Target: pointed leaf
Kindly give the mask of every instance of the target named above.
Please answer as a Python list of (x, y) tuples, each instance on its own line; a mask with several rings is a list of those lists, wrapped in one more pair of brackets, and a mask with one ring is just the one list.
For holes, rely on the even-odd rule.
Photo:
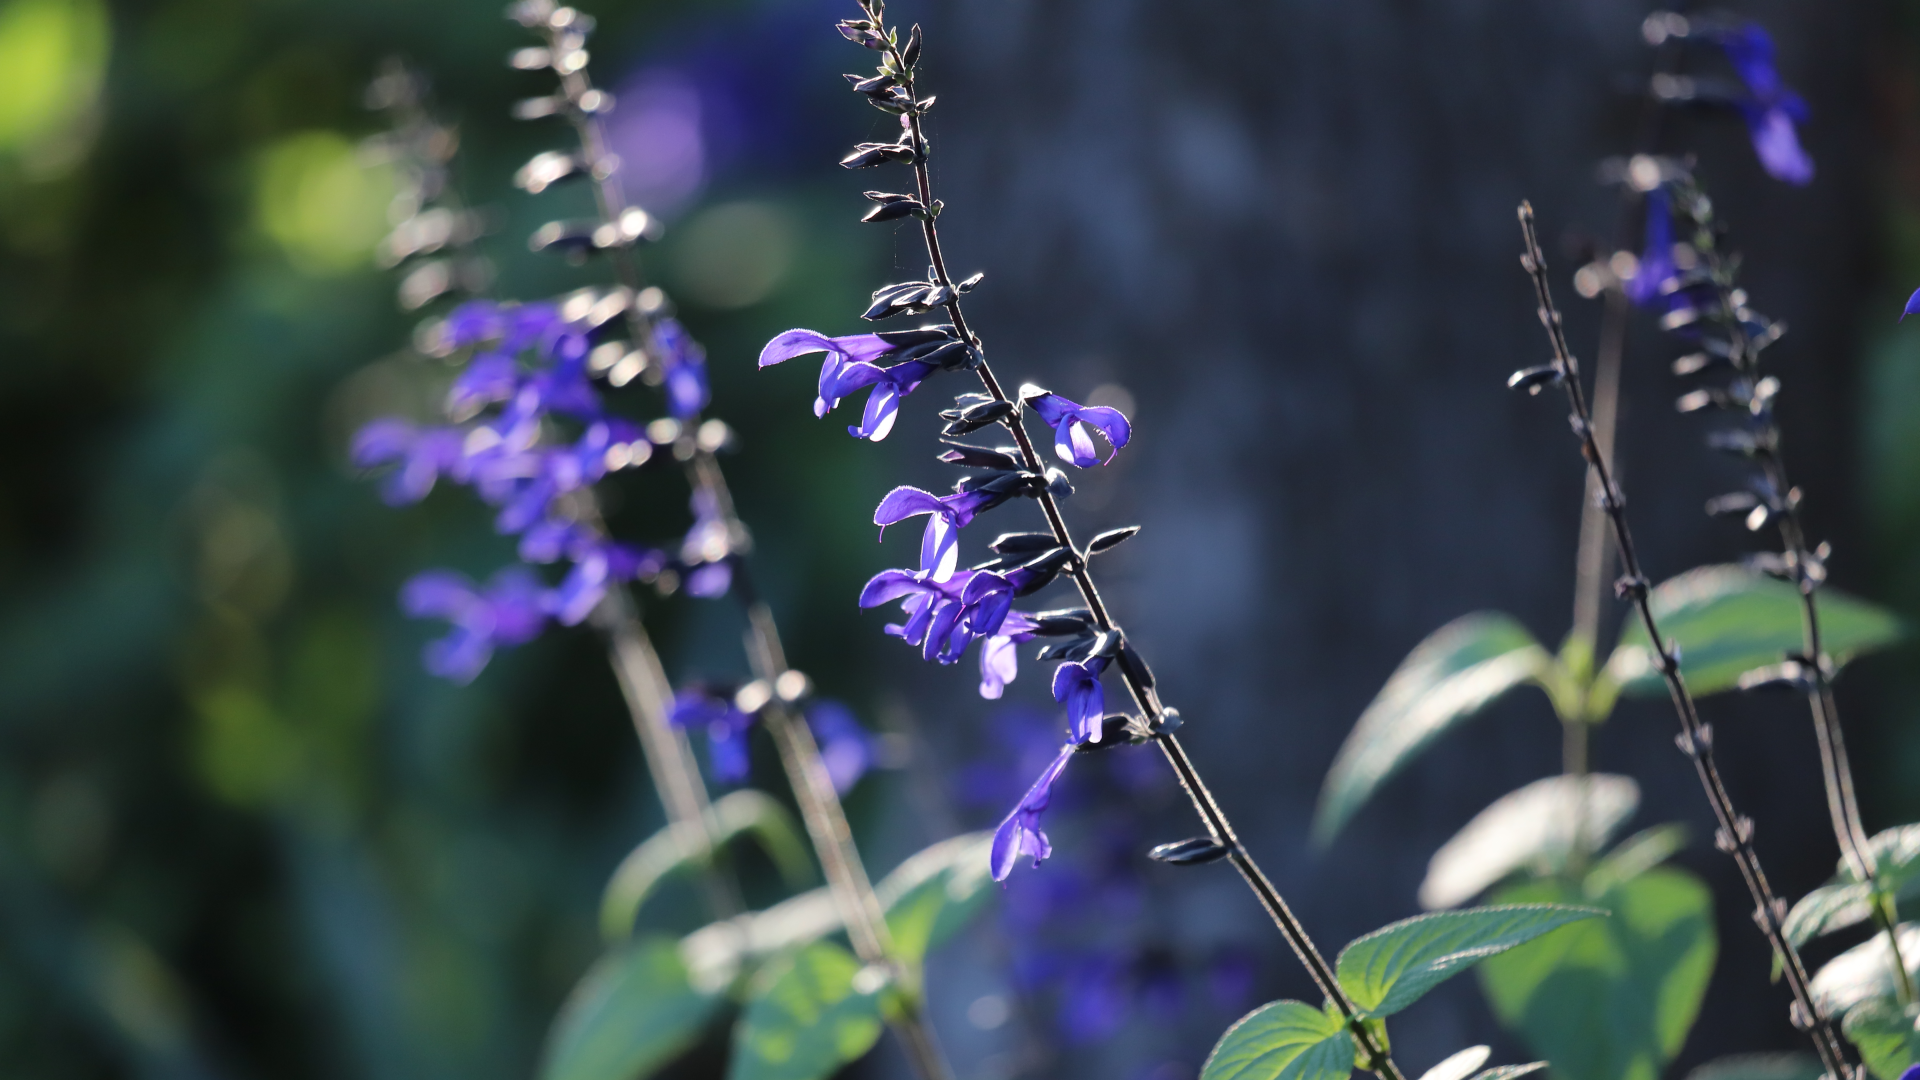
[(598, 961), (571, 993), (551, 1029), (540, 1072), (541, 1080), (637, 1080), (667, 1064), (694, 1043), (723, 1000), (718, 988), (706, 993), (692, 987), (678, 944), (670, 939), (648, 938), (621, 947)]
[(1480, 969), (1480, 981), (1497, 1018), (1520, 1033), (1532, 1052), (1551, 1061), (1556, 1075), (1567, 1080), (1618, 1080), (1622, 1077), (1656, 1077), (1679, 1050), (1699, 1011), (1716, 955), (1712, 896), (1703, 883), (1684, 871), (1664, 867), (1650, 870), (1603, 891), (1585, 890), (1564, 881), (1542, 880), (1510, 887), (1494, 895), (1501, 901), (1564, 902), (1586, 900), (1612, 910), (1612, 918), (1582, 923), (1487, 961)]
[(1470, 1080), (1513, 1080), (1518, 1077), (1531, 1074), (1545, 1069), (1548, 1064), (1545, 1060), (1528, 1063), (1496, 1067), (1477, 1074)]
[(1797, 949), (1817, 937), (1867, 921), (1873, 914), (1872, 890), (1867, 884), (1851, 882), (1820, 887), (1807, 894), (1794, 904), (1783, 924), (1783, 933)]
[(1369, 1016), (1384, 1017), (1405, 1009), (1441, 982), (1483, 960), (1573, 922), (1604, 916), (1607, 912), (1595, 908), (1547, 904), (1528, 904), (1432, 913), (1397, 922), (1347, 944), (1336, 961), (1336, 976), (1356, 1006)]
[(1908, 1068), (1920, 1061), (1920, 1005), (1902, 1006), (1890, 999), (1876, 999), (1861, 1004), (1847, 1013), (1842, 1022), (1842, 1031), (1859, 1051), (1863, 1062), (1878, 1080), (1898, 1080)]
[(1578, 820), (1581, 844), (1587, 852), (1600, 849), (1638, 806), (1638, 785), (1626, 776), (1591, 774), (1583, 778), (1550, 776), (1503, 796), (1480, 813), (1434, 854), (1419, 892), (1419, 902), (1425, 910), (1450, 908), (1467, 902), (1516, 871), (1529, 866), (1548, 873), (1564, 866)]
[(728, 1075), (731, 1080), (821, 1080), (865, 1054), (877, 1042), (882, 1026), (886, 987), (877, 980), (869, 980), (859, 960), (844, 948), (825, 942), (816, 942), (762, 970), (735, 1032)]
[(611, 944), (630, 937), (637, 913), (657, 885), (670, 874), (697, 866), (709, 858), (711, 845), (723, 845), (747, 832), (753, 834), (774, 862), (789, 886), (806, 885), (812, 877), (812, 865), (806, 845), (789, 811), (764, 793), (748, 788), (724, 795), (709, 808), (705, 828), (689, 823), (670, 825), (637, 846), (616, 869), (603, 894), (601, 917), (602, 936)]
[[(1775, 663), (1803, 647), (1801, 603), (1797, 587), (1741, 566), (1717, 565), (1696, 568), (1655, 587), (1648, 597), (1662, 632), (1679, 644), (1682, 673), (1694, 695), (1704, 695), (1735, 688), (1742, 673)], [(1816, 594), (1823, 644), (1835, 664), (1841, 666), (1860, 653), (1887, 645), (1904, 635), (1899, 618), (1882, 608), (1829, 588)], [(1654, 667), (1644, 629), (1638, 620), (1627, 620), (1617, 648), (1606, 665), (1606, 676), (1636, 696), (1665, 694), (1664, 684)]]
[(1331, 768), (1322, 790), (1314, 826), (1316, 840), (1328, 843), (1381, 784), (1421, 752), (1435, 738), (1524, 681), (1541, 681), (1553, 659), (1517, 621), (1501, 613), (1483, 612), (1461, 617), (1433, 633), (1407, 656), (1357, 722)]
[[(1895, 997), (1896, 985), (1892, 957), (1886, 934), (1877, 932), (1871, 939), (1842, 953), (1823, 966), (1812, 978), (1809, 988), (1816, 1006), (1829, 1015), (1841, 1015), (1868, 1000)], [(1900, 953), (1911, 974), (1920, 976), (1920, 923), (1901, 923), (1897, 929)]]
[(1203, 1065), (1199, 1080), (1347, 1080), (1353, 1070), (1354, 1042), (1339, 1018), (1299, 1001), (1275, 1001), (1250, 1012), (1226, 1031)]
[(885, 910), (897, 960), (916, 965), (930, 949), (953, 936), (994, 898), (989, 855), (992, 839), (991, 833), (977, 832), (950, 838), (911, 856), (877, 885), (876, 891)]

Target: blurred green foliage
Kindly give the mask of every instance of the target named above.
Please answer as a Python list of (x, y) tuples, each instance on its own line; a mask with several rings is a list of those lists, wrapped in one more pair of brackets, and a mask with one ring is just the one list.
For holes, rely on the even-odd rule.
[[(512, 556), (478, 505), (454, 491), (397, 514), (345, 468), (342, 449), (352, 420), (443, 377), (402, 356), (412, 326), (371, 257), (393, 181), (357, 150), (381, 121), (361, 107), (362, 89), (384, 55), (403, 53), (435, 77), (440, 106), (462, 124), (458, 183), (499, 225), (487, 242), (505, 295), (545, 296), (598, 278), (527, 254), (523, 237), (549, 213), (509, 187), (511, 170), (554, 134), (505, 119), (507, 103), (534, 90), (501, 63), (522, 37), (492, 6), (439, 1), (0, 0), (0, 554), (0, 1062), (9, 1076), (521, 1077), (531, 1073), (559, 1002), (596, 957), (598, 895), (620, 857), (661, 823), (599, 644), (587, 631), (561, 633), (499, 658), (473, 688), (453, 688), (426, 678), (415, 658), (430, 631), (393, 610), (397, 583), (428, 564), (486, 573)], [(854, 633), (866, 517), (887, 463), (811, 417), (795, 381), (751, 380), (753, 352), (772, 332), (848, 309), (878, 250), (823, 225), (847, 187), (812, 148), (813, 171), (751, 158), (721, 174), (649, 261), (681, 295), (684, 319), (710, 349), (718, 409), (744, 436), (736, 483), (771, 596), (784, 618), (807, 612), (794, 662), (870, 717), (874, 694), (836, 642)], [(724, 29), (783, 6), (652, 1), (601, 10), (594, 65), (609, 83), (647, 57), (671, 56), (702, 23)], [(742, 666), (727, 611), (676, 602), (650, 611), (675, 676)], [(661, 477), (616, 491), (615, 529), (646, 541), (685, 527), (685, 494)], [(647, 917), (680, 932), (701, 921), (684, 886), (667, 885)], [(769, 864), (744, 857), (751, 900), (762, 905), (781, 891)], [(794, 138), (805, 144), (812, 90), (792, 89)], [(805, 82), (833, 94), (830, 65), (805, 60)]]

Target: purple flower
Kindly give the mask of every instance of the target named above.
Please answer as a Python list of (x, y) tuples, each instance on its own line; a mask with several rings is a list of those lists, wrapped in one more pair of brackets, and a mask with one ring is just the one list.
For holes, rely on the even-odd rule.
[(1625, 285), (1625, 293), (1634, 304), (1644, 306), (1661, 297), (1663, 286), (1678, 273), (1672, 254), (1674, 242), (1672, 215), (1669, 194), (1663, 185), (1647, 193), (1645, 203), (1645, 242), (1636, 273)]
[(400, 418), (383, 418), (367, 423), (355, 436), (350, 452), (351, 459), (357, 467), (365, 469), (396, 462), (399, 466), (388, 475), (381, 488), (383, 500), (392, 506), (413, 503), (425, 498), (442, 474), (458, 476), (462, 467), (464, 436), (458, 429), (447, 427), (421, 427)]
[(538, 636), (546, 620), (546, 595), (528, 569), (513, 565), (497, 572), (482, 591), (466, 576), (448, 570), (430, 570), (412, 577), (401, 589), (401, 607), (409, 616), (441, 618), (452, 624), (452, 633), (428, 644), (423, 653), (424, 666), (432, 674), (462, 684), (469, 683), (484, 669), (496, 647), (522, 644)]
[(664, 383), (669, 411), (675, 418), (685, 421), (695, 418), (705, 409), (710, 399), (704, 352), (675, 319), (663, 318), (654, 325), (654, 337), (662, 358)]
[(806, 718), (820, 744), (820, 756), (838, 794), (845, 795), (873, 764), (875, 756), (875, 741), (843, 704), (832, 700), (816, 699), (806, 708)]
[(970, 524), (976, 514), (1005, 500), (1007, 494), (965, 490), (941, 497), (907, 485), (891, 490), (876, 507), (874, 523), (881, 528), (882, 538), (886, 527), (923, 514), (931, 515), (923, 533), (920, 561), (921, 570), (931, 573), (933, 582), (945, 581), (954, 574), (958, 559), (958, 530)]
[(1052, 688), (1055, 700), (1067, 704), (1070, 728), (1076, 742), (1098, 743), (1103, 735), (1101, 720), (1105, 712), (1105, 699), (1100, 677), (1110, 661), (1103, 657), (1092, 657), (1085, 661), (1062, 663), (1055, 671)]
[(711, 766), (716, 780), (732, 784), (745, 779), (749, 770), (746, 734), (754, 718), (737, 708), (731, 695), (702, 684), (694, 684), (676, 694), (669, 718), (671, 723), (684, 729), (700, 727), (705, 729), (709, 742)]
[(1775, 46), (1770, 36), (1758, 23), (1749, 22), (1711, 34), (1711, 41), (1720, 46), (1746, 86), (1749, 96), (1737, 103), (1749, 127), (1750, 138), (1765, 171), (1774, 178), (1797, 185), (1810, 184), (1814, 174), (1814, 164), (1799, 143), (1794, 122), (1808, 119), (1806, 102), (1782, 83), (1775, 62)]
[(957, 573), (945, 581), (935, 580), (927, 571), (913, 572), (895, 569), (876, 574), (864, 587), (859, 602), (864, 609), (901, 599), (906, 622), (886, 626), (885, 631), (923, 649), (923, 658), (943, 664), (955, 663), (975, 638), (999, 633), (1008, 619), (1015, 585), (1008, 577), (994, 572), (971, 570)]
[(1906, 316), (1920, 312), (1920, 291), (1916, 291), (1909, 299), (1904, 307), (1903, 312), (1899, 321), (1903, 321)]
[(1051, 845), (1040, 825), (1040, 816), (1051, 803), (1051, 789), (1077, 748), (1070, 742), (1062, 748), (1014, 809), (996, 830), (990, 852), (990, 866), (995, 881), (1005, 881), (1021, 855), (1030, 856), (1035, 866), (1051, 855)]
[(1130, 423), (1118, 410), (1105, 406), (1091, 407), (1082, 406), (1051, 392), (1027, 385), (1021, 392), (1023, 402), (1056, 432), (1055, 450), (1062, 460), (1083, 468), (1101, 463), (1088, 427), (1098, 428), (1111, 446), (1105, 462), (1110, 462), (1119, 449), (1124, 447), (1130, 439)]
[(764, 368), (798, 356), (823, 351), (828, 354), (821, 370), (814, 412), (820, 418), (836, 407), (842, 398), (864, 388), (873, 387), (860, 424), (848, 428), (853, 436), (877, 442), (883, 440), (893, 427), (900, 401), (937, 369), (934, 365), (914, 359), (885, 368), (873, 362), (895, 349), (876, 333), (830, 338), (810, 330), (795, 329), (777, 336), (763, 349), (757, 365)]
[(1009, 612), (1002, 620), (998, 632), (987, 636), (981, 647), (980, 658), (981, 680), (979, 691), (981, 697), (991, 700), (1000, 698), (1006, 684), (1016, 680), (1018, 668), (1018, 645), (1032, 639), (1034, 624), (1023, 612)]

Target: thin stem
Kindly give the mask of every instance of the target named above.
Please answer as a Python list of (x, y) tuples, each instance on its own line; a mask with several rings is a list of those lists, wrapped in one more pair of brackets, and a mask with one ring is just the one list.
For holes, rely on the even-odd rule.
[(1531, 204), (1522, 203), (1518, 211), (1527, 250), (1521, 261), (1532, 279), (1540, 319), (1548, 333), (1584, 456), (1600, 480), (1602, 499), (1625, 572), (1617, 588), (1632, 599), (1683, 728), (1677, 742), (1692, 761), (1718, 823), (1716, 845), (1733, 857), (1756, 907), (1752, 915), (1779, 959), (1795, 1000), (1794, 1021), (1808, 1032), (1828, 1074), (1836, 1080), (1849, 1076), (1845, 1053), (1829, 1019), (1819, 1011), (1810, 993), (1808, 975), (1799, 955), (1781, 931), (1787, 906), (1775, 896), (1752, 844), (1753, 823), (1737, 813), (1713, 758), (1711, 729), (1701, 722), (1673, 651), (1660, 632), (1649, 601), (1649, 590), (1625, 516), (1624, 499), (1596, 442), (1592, 420), (1577, 363), (1567, 345), (1562, 320), (1552, 301), (1544, 258), (1535, 233)]
[[(1785, 566), (1792, 575), (1800, 601), (1808, 704), (1821, 757), (1823, 779), (1833, 831), (1842, 857), (1856, 880), (1867, 883), (1876, 897), (1872, 907), (1875, 922), (1887, 939), (1895, 974), (1898, 999), (1903, 1006), (1916, 1001), (1916, 990), (1898, 941), (1896, 918), (1879, 900), (1878, 869), (1861, 817), (1830, 675), (1830, 661), (1824, 650), (1815, 595), (1825, 575), (1821, 560), (1809, 547), (1800, 514), (1801, 492), (1790, 484), (1778, 424), (1768, 421), (1768, 436), (1757, 455), (1767, 483), (1784, 506), (1773, 518), (1782, 544)], [(1735, 369), (1751, 376), (1758, 373), (1759, 354), (1737, 312), (1729, 271), (1715, 244), (1706, 253)]]
[[(1270, 916), (1323, 995), (1339, 1009), (1369, 1068), (1387, 1080), (1405, 1080), (1373, 1029), (1368, 1025), (1301, 923), (1237, 837), (1222, 807), (1205, 785), (1176, 735), (1162, 728), (1166, 713), (1147, 669), (1123, 651), (1117, 665), (1126, 687), (1212, 838), (1226, 848), (1231, 861)], [(1095, 624), (1103, 631), (1119, 630), (1098, 590), (1081, 547), (1076, 544), (1052, 493), (1044, 488), (1035, 495), (1056, 543), (1073, 554), (1066, 568)], [(930, 211), (921, 218), (922, 233), (936, 284), (947, 287), (952, 297), (943, 305), (959, 338), (980, 349), (980, 340), (968, 327), (944, 257), (934, 216)], [(1047, 469), (1022, 421), (1018, 401), (1009, 396), (982, 354), (975, 371), (987, 393), (997, 401), (1014, 404), (1017, 410), (1005, 423), (1017, 444), (1024, 468), (1039, 475)], [(913, 166), (918, 198), (923, 206), (934, 207), (922, 120), (917, 110), (905, 114), (917, 152)], [(908, 73), (903, 84), (909, 96), (918, 101), (912, 70), (897, 46), (890, 50), (899, 69)]]
[[(685, 424), (674, 454), (684, 462), (689, 485), (708, 495), (736, 550), (733, 563), (735, 590), (745, 601), (747, 618), (746, 647), (753, 672), (775, 694), (759, 714), (772, 737), (852, 946), (863, 963), (886, 966), (893, 974), (902, 1006), (887, 1018), (921, 1080), (950, 1080), (952, 1072), (925, 1017), (922, 988), (894, 955), (883, 909), (855, 845), (849, 823), (809, 727), (777, 693), (792, 681), (772, 612), (753, 590), (746, 562), (737, 554), (746, 548), (748, 532), (737, 515), (726, 477), (711, 452), (698, 446), (696, 416)], [(593, 177), (597, 208), (603, 222), (618, 224), (629, 209), (607, 146), (604, 130), (594, 113), (576, 107), (570, 112), (586, 164)], [(636, 301), (644, 280), (630, 244), (617, 244), (607, 250), (621, 284), (636, 294), (625, 310), (629, 332), (636, 346), (657, 363), (661, 358), (650, 314)], [(591, 89), (583, 66), (560, 73), (563, 94), (576, 105)], [(557, 54), (563, 30), (547, 24), (549, 44)]]

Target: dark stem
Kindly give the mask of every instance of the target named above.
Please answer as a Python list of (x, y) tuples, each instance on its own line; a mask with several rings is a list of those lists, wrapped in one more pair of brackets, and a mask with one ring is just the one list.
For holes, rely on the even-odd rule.
[[(1917, 1000), (1915, 986), (1899, 947), (1895, 914), (1880, 902), (1876, 863), (1862, 821), (1824, 648), (1815, 595), (1822, 581), (1800, 517), (1800, 492), (1792, 487), (1787, 473), (1778, 424), (1769, 420), (1770, 436), (1758, 457), (1768, 483), (1785, 506), (1774, 518), (1786, 562), (1800, 599), (1804, 660), (1809, 684), (1807, 699), (1821, 758), (1823, 778), (1834, 836), (1846, 864), (1856, 880), (1867, 883), (1875, 898), (1871, 906), (1875, 922), (1886, 937), (1894, 966), (1898, 999), (1904, 1006)], [(1716, 246), (1708, 249), (1707, 257), (1735, 369), (1749, 375), (1758, 375), (1759, 356), (1738, 314), (1731, 287), (1731, 275)]]
[[(1207, 788), (1175, 734), (1160, 729), (1166, 712), (1148, 678), (1122, 653), (1117, 666), (1129, 692), (1213, 839), (1227, 848), (1229, 857), (1324, 995), (1341, 1011), (1368, 1067), (1386, 1080), (1405, 1080), (1401, 1072), (1347, 994), (1302, 925), (1236, 835), (1222, 807)], [(929, 211), (921, 219), (922, 233), (936, 283), (953, 293), (944, 306), (957, 335), (979, 350), (980, 340), (968, 327), (944, 257), (934, 216), (930, 175), (926, 162), (927, 143), (918, 110), (906, 114), (917, 153), (913, 166), (918, 198)], [(1067, 570), (1096, 625), (1105, 632), (1119, 629), (1101, 597), (1081, 548), (1075, 543), (1054, 496), (1043, 488), (1036, 496), (1056, 543), (1073, 553)], [(1047, 469), (1021, 421), (1020, 403), (1008, 395), (982, 354), (976, 372), (987, 392), (996, 400), (1015, 404), (1017, 412), (1004, 423), (1016, 440), (1024, 468), (1042, 476)], [(901, 71), (912, 72), (897, 46), (890, 51)], [(910, 73), (903, 84), (910, 97), (919, 99)]]
[(1527, 249), (1522, 261), (1532, 280), (1540, 320), (1547, 330), (1584, 455), (1601, 484), (1601, 495), (1625, 572), (1619, 588), (1631, 597), (1673, 701), (1682, 730), (1677, 742), (1692, 761), (1717, 821), (1716, 845), (1733, 857), (1755, 905), (1753, 917), (1779, 959), (1795, 1000), (1795, 1023), (1807, 1030), (1830, 1077), (1842, 1080), (1850, 1075), (1842, 1046), (1830, 1020), (1819, 1012), (1812, 998), (1806, 968), (1780, 928), (1787, 906), (1774, 895), (1752, 843), (1753, 822), (1737, 813), (1713, 758), (1711, 731), (1700, 720), (1675, 655), (1660, 632), (1649, 601), (1649, 590), (1625, 516), (1623, 497), (1598, 446), (1577, 363), (1567, 345), (1561, 318), (1551, 299), (1545, 260), (1537, 240), (1532, 207), (1522, 202), (1518, 213)]
[[(736, 549), (733, 566), (735, 592), (743, 599), (747, 617), (746, 648), (753, 673), (774, 693), (760, 714), (775, 745), (853, 949), (864, 963), (889, 968), (901, 1007), (887, 1019), (921, 1080), (951, 1080), (952, 1071), (925, 1016), (923, 990), (916, 976), (893, 958), (893, 945), (883, 910), (853, 840), (851, 828), (809, 727), (779, 694), (791, 674), (771, 611), (754, 591), (743, 553), (749, 534), (737, 514), (724, 473), (710, 451), (698, 447), (696, 417), (685, 423), (675, 453), (685, 464), (689, 485), (709, 495)], [(587, 166), (592, 171), (597, 208), (604, 223), (617, 223), (629, 208), (615, 171), (601, 165), (611, 160), (602, 126), (594, 115), (576, 108), (571, 114)], [(625, 311), (629, 332), (636, 345), (657, 364), (661, 358), (650, 314), (637, 302), (643, 279), (630, 244), (619, 244), (607, 251), (620, 283), (636, 295)], [(591, 88), (582, 68), (560, 73), (563, 93), (576, 104)], [(547, 25), (550, 46), (557, 52), (561, 30)]]

